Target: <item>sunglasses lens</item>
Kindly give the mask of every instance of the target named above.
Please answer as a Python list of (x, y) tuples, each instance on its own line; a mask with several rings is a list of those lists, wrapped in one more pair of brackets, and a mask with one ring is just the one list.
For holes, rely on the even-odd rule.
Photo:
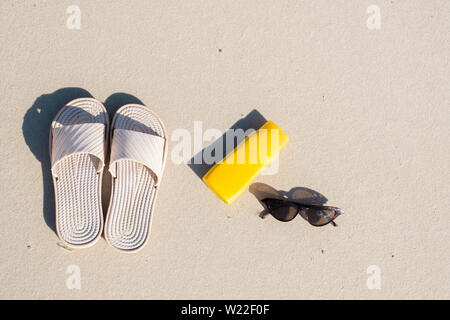
[(264, 199), (266, 200), (262, 200), (266, 205), (269, 212), (278, 220), (285, 222), (290, 221), (295, 218), (298, 212), (298, 210), (296, 207), (289, 204), (284, 201), (275, 199)]
[(327, 224), (333, 220), (339, 215), (334, 209), (330, 208), (309, 208), (302, 210), (302, 216), (306, 217), (309, 223), (315, 226), (322, 226)]

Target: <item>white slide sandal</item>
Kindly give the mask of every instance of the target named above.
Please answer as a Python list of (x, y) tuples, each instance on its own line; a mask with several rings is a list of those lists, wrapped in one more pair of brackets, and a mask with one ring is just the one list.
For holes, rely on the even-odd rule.
[(117, 111), (112, 122), (111, 133), (111, 156), (109, 170), (113, 178), (111, 195), (105, 229), (105, 238), (111, 246), (123, 252), (134, 252), (140, 249), (146, 244), (150, 231), (153, 211), (167, 156), (167, 135), (163, 124), (157, 115), (144, 106), (135, 104), (130, 104), (122, 107)]
[(89, 247), (96, 243), (102, 233), (103, 223), (103, 215), (101, 201), (101, 187), (109, 121), (105, 107), (98, 100), (91, 98), (80, 98), (70, 102), (61, 109), (53, 120), (50, 131), (50, 148), (51, 168), (55, 194), (56, 224), (57, 234), (67, 247), (74, 248)]

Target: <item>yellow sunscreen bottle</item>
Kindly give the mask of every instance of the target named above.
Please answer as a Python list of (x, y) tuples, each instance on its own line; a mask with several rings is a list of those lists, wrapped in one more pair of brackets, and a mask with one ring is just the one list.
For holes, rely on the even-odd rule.
[(289, 139), (287, 135), (272, 121), (267, 121), (261, 128), (248, 135), (233, 151), (226, 155), (222, 161), (216, 164), (204, 175), (203, 180), (208, 187), (222, 200), (228, 205), (237, 198), (259, 174), (263, 169), (269, 165), (278, 155), (280, 150), (288, 143)]

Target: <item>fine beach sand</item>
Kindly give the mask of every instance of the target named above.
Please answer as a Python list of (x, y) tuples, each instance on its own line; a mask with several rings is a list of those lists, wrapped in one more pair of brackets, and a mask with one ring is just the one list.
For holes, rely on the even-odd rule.
[[(0, 201), (0, 298), (39, 299), (135, 298), (156, 299), (379, 299), (450, 299), (450, 197), (449, 193), (450, 121), (450, 1), (170, 1), (22, 1), (4, 0), (0, 2), (0, 99), (2, 112), (0, 130), (0, 176), (2, 196)], [(48, 155), (48, 130), (52, 117), (67, 101), (91, 95), (104, 103), (111, 115), (124, 103), (145, 103), (163, 119), (169, 135), (169, 155), (156, 206), (149, 243), (142, 251), (132, 256), (116, 252), (101, 238), (93, 248), (71, 252), (62, 246), (55, 233), (53, 194)], [(281, 223), (270, 217), (259, 219), (262, 207), (248, 189), (230, 206), (223, 204), (198, 178), (204, 168), (176, 163), (174, 133), (184, 128), (193, 135), (195, 126), (224, 132), (238, 122), (261, 122), (263, 118), (274, 121), (290, 136), (290, 143), (281, 151), (277, 175), (261, 175), (255, 180), (286, 192), (290, 198), (312, 197), (342, 208), (346, 213), (337, 219), (338, 227), (315, 228), (299, 217), (290, 223)], [(381, 29), (368, 30), (366, 7), (375, 4), (381, 9)], [(81, 10), (80, 30), (67, 29), (67, 7), (76, 4)], [(66, 287), (74, 267), (80, 267), (80, 289)], [(109, 183), (106, 176), (104, 198), (107, 203)], [(189, 157), (200, 150), (191, 146)], [(371, 288), (378, 278), (380, 289)], [(213, 141), (204, 141), (203, 148)]]

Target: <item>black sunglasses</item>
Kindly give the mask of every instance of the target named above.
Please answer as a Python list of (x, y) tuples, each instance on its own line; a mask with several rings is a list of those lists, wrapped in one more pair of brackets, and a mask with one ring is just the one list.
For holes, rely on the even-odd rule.
[[(334, 226), (338, 226), (333, 220), (337, 218), (340, 215), (344, 213), (341, 209), (335, 207), (309, 204), (305, 204), (274, 198), (266, 198), (261, 200), (261, 202), (267, 211), (269, 213), (275, 218), (280, 221), (287, 222), (292, 220), (299, 214), (313, 226), (323, 226), (330, 223)], [(261, 215), (262, 219), (265, 216)]]

